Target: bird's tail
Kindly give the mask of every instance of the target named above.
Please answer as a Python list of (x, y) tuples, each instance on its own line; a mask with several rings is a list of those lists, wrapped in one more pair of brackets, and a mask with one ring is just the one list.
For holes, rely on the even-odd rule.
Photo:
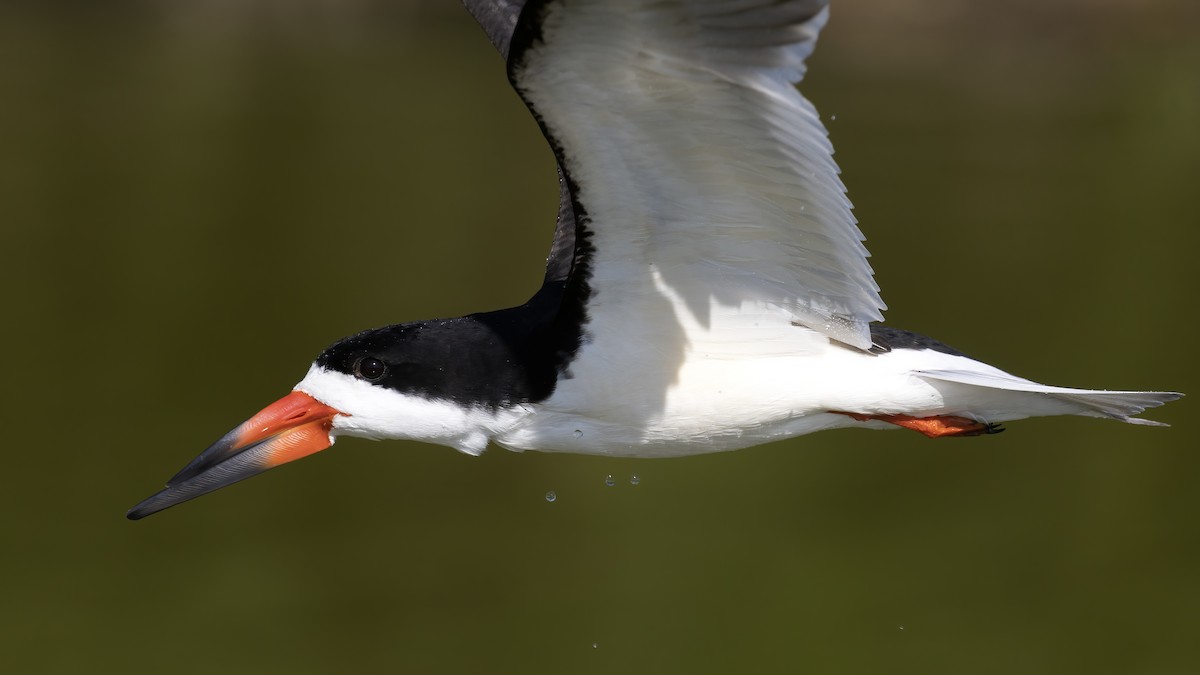
[(998, 370), (985, 372), (970, 370), (921, 370), (915, 373), (926, 380), (965, 385), (955, 398), (975, 399), (970, 410), (988, 421), (1003, 421), (1033, 416), (1071, 414), (1114, 419), (1131, 424), (1168, 426), (1164, 423), (1135, 417), (1145, 410), (1159, 406), (1184, 396), (1177, 392), (1151, 392), (1094, 390), (1049, 386), (1016, 377)]

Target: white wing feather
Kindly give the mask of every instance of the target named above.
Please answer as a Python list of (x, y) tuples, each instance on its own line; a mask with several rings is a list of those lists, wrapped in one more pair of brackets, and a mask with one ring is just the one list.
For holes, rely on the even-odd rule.
[(754, 0), (666, 1), (642, 0), (576, 0), (548, 5), (541, 23), (542, 41), (529, 47), (514, 69), (514, 81), (558, 143), (594, 240), (592, 288), (608, 302), (632, 299), (657, 287), (674, 296), (702, 325), (720, 318), (714, 307), (775, 306), (782, 321), (789, 318), (861, 349), (871, 346), (868, 324), (881, 319), (883, 305), (826, 134), (815, 109), (795, 88), (828, 14), (823, 2)]

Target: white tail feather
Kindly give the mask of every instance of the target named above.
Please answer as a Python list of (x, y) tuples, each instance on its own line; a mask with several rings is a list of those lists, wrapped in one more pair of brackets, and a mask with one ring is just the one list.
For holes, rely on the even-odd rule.
[[(1041, 394), (1078, 408), (1073, 414), (1109, 418), (1132, 424), (1156, 426), (1169, 426), (1163, 423), (1134, 417), (1147, 409), (1157, 407), (1184, 396), (1176, 392), (1155, 392), (1092, 390), (1044, 385), (998, 371), (952, 370), (920, 370), (916, 373), (926, 379), (954, 383), (995, 390)], [(1034, 416), (1040, 413), (1030, 410), (1026, 416)], [(1062, 411), (1048, 412), (1040, 414), (1061, 414)]]

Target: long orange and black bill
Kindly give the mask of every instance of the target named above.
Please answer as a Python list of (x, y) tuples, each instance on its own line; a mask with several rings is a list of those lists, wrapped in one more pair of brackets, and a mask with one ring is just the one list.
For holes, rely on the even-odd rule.
[(329, 435), (334, 417), (341, 412), (325, 405), (305, 393), (294, 391), (264, 409), (213, 444), (169, 480), (166, 488), (135, 506), (126, 514), (129, 519), (136, 520), (258, 474), (275, 467), (326, 449), (333, 443)]

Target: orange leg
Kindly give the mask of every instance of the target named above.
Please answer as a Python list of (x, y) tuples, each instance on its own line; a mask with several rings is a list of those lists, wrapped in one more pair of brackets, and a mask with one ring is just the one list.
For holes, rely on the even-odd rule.
[(982, 423), (963, 417), (942, 415), (920, 418), (901, 414), (887, 415), (872, 415), (835, 411), (830, 412), (846, 415), (858, 421), (880, 420), (919, 432), (928, 437), (935, 438), (946, 436), (973, 436), (998, 433), (1004, 430), (998, 424)]

